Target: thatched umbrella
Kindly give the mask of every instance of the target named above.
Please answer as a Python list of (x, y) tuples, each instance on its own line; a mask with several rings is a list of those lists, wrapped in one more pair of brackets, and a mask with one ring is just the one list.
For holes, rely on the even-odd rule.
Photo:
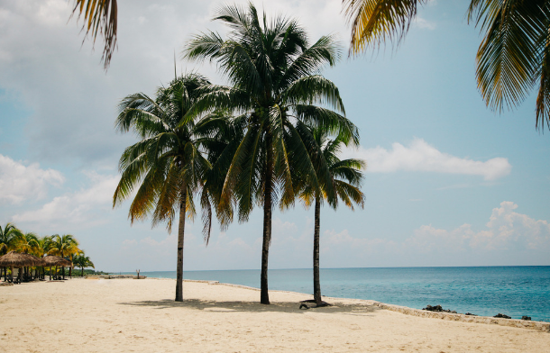
[[(28, 266), (38, 266), (42, 265), (42, 261), (38, 258), (31, 255), (27, 254), (18, 253), (14, 251), (12, 251), (7, 254), (0, 257), (0, 267), (20, 268)], [(22, 274), (19, 272), (19, 276)], [(13, 275), (13, 269), (12, 272)]]
[(51, 279), (51, 267), (53, 266), (57, 267), (58, 266), (72, 266), (72, 262), (68, 260), (61, 257), (50, 255), (43, 258), (44, 262), (45, 262), (45, 266), (50, 267), (50, 281)]

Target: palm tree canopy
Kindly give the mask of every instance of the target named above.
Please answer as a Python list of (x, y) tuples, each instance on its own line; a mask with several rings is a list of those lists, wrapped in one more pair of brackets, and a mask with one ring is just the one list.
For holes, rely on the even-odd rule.
[(13, 249), (14, 249), (16, 239), (24, 235), (15, 225), (11, 223), (7, 223), (4, 227), (0, 226), (0, 254), (4, 254)]
[(81, 252), (81, 253), (75, 256), (73, 260), (74, 267), (75, 266), (83, 268), (90, 267), (91, 267), (95, 269), (95, 266), (88, 256), (85, 256), (84, 252)]
[[(239, 117), (237, 124), (244, 124), (244, 132), (237, 143), (228, 145), (229, 151), (213, 165), (213, 169), (224, 170), (218, 212), (226, 212), (227, 219), (232, 217), (232, 200), (236, 200), (240, 222), (246, 221), (255, 204), (263, 204), (265, 185), (277, 185), (282, 189), (272, 188), (272, 198), (276, 203), (280, 196), (281, 206), (291, 205), (294, 199), (294, 189), (292, 183), (292, 164), (299, 165), (306, 173), (315, 174), (305, 146), (296, 128), (296, 121), (311, 122), (332, 131), (341, 131), (354, 139), (358, 139), (358, 129), (344, 117), (344, 106), (337, 87), (330, 81), (317, 73), (326, 65), (334, 65), (340, 56), (339, 47), (332, 36), (323, 36), (311, 46), (305, 31), (295, 20), (279, 17), (269, 21), (265, 13), (260, 17), (254, 5), (249, 4), (247, 9), (235, 5), (223, 7), (215, 18), (229, 26), (231, 30), (226, 40), (213, 31), (194, 36), (185, 47), (184, 56), (189, 59), (215, 61), (223, 74), (229, 79), (230, 87), (211, 85), (208, 92), (202, 96), (196, 107), (202, 109), (218, 107), (236, 112)], [(266, 168), (273, 171), (267, 173)]]
[[(536, 128), (546, 125), (550, 130), (550, 37), (548, 33), (550, 26), (550, 0), (472, 0), (468, 9), (468, 21), (473, 22), (480, 27), (483, 38), (478, 50), (476, 60), (477, 65), (476, 72), (478, 87), (485, 102), (492, 109), (500, 111), (504, 108), (513, 108), (522, 102), (534, 87), (539, 87), (536, 105)], [(371, 47), (376, 47), (388, 41), (398, 44), (403, 38), (416, 15), (419, 6), (429, 2), (425, 0), (343, 0), (344, 10), (352, 28), (350, 54), (357, 54)]]
[(54, 255), (59, 256), (63, 258), (81, 251), (78, 247), (79, 243), (73, 235), (68, 234), (60, 236), (56, 234), (51, 236), (51, 240), (48, 252), (49, 255)]
[[(186, 198), (186, 210), (192, 217), (195, 213), (195, 206), (193, 196), (203, 184), (205, 176), (211, 166), (200, 147), (208, 142), (209, 125), (212, 119), (196, 119), (195, 103), (198, 98), (201, 88), (209, 83), (207, 79), (197, 74), (189, 74), (175, 79), (166, 87), (159, 88), (155, 99), (141, 93), (134, 94), (124, 98), (120, 105), (120, 112), (116, 121), (116, 128), (122, 132), (133, 130), (140, 136), (141, 140), (124, 151), (119, 163), (121, 178), (113, 197), (113, 207), (128, 198), (137, 187), (137, 190), (129, 211), (131, 222), (153, 216), (153, 227), (160, 222), (167, 222), (167, 227), (170, 232), (174, 218), (178, 213), (182, 197)], [(205, 236), (207, 241), (209, 235), (209, 224)]]
[(355, 159), (349, 159), (341, 160), (338, 156), (341, 152), (342, 148), (349, 145), (350, 141), (341, 135), (333, 136), (325, 130), (317, 128), (308, 127), (302, 131), (302, 134), (311, 136), (314, 142), (310, 146), (310, 153), (312, 161), (316, 168), (317, 173), (327, 173), (331, 187), (330, 189), (323, 185), (317, 187), (307, 179), (301, 179), (298, 186), (300, 197), (306, 207), (311, 206), (316, 200), (322, 203), (325, 199), (332, 207), (336, 209), (338, 204), (338, 200), (342, 200), (347, 207), (354, 209), (353, 204), (357, 204), (362, 208), (364, 205), (364, 195), (360, 189), (363, 178), (362, 170), (366, 170), (366, 165), (363, 160)]
[(82, 31), (85, 31), (85, 38), (90, 35), (94, 44), (99, 33), (104, 39), (104, 45), (102, 57), (105, 70), (109, 67), (112, 55), (116, 47), (117, 39), (117, 17), (118, 13), (117, 6), (117, 0), (74, 0), (73, 15), (78, 13), (78, 19), (83, 18), (83, 22)]

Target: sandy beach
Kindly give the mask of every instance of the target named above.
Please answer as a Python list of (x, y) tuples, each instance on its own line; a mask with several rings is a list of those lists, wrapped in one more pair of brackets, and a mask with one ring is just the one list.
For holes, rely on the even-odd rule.
[(175, 281), (152, 279), (74, 279), (62, 282), (27, 283), (0, 288), (0, 352), (264, 352), (432, 352), (436, 353), (467, 352), (550, 352), (550, 333), (530, 329), (417, 317), (378, 308), (367, 301), (327, 298), (335, 306), (308, 310), (299, 310), (299, 301), (312, 298), (305, 294), (274, 291), (270, 293), (272, 305), (266, 306), (258, 303), (259, 291), (225, 285), (191, 282), (184, 282), (184, 303), (173, 302)]

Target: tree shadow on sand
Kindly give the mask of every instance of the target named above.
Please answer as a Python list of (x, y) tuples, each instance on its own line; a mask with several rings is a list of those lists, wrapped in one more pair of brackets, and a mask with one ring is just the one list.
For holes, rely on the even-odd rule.
[(275, 302), (270, 305), (263, 305), (259, 303), (243, 301), (213, 301), (194, 299), (187, 299), (182, 302), (177, 302), (173, 300), (165, 299), (164, 300), (150, 301), (122, 302), (119, 305), (139, 306), (152, 307), (158, 309), (184, 308), (214, 312), (284, 312), (300, 314), (307, 312), (336, 313), (346, 313), (356, 315), (366, 315), (380, 309), (374, 305), (351, 304), (344, 304), (338, 303), (334, 305), (316, 308), (314, 307), (308, 310), (304, 310), (300, 309), (300, 302)]

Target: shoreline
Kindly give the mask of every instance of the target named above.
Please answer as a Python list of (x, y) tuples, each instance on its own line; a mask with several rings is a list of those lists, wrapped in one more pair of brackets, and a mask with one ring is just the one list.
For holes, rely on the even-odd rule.
[[(424, 318), (429, 318), (453, 321), (505, 326), (535, 330), (543, 332), (550, 332), (550, 322), (514, 319), (498, 318), (488, 316), (468, 315), (459, 313), (435, 312), (398, 305), (379, 302), (374, 300), (323, 296), (326, 300), (335, 302), (344, 301), (358, 301), (367, 305), (377, 306), (381, 309), (392, 311), (408, 315)], [(260, 289), (255, 287), (209, 280), (183, 279), (184, 282), (191, 283), (202, 283), (210, 285), (219, 285), (256, 291), (260, 291)], [(107, 276), (96, 276), (102, 279), (123, 279), (130, 278), (126, 275), (111, 275)], [(276, 292), (301, 295), (312, 296), (312, 294), (283, 290), (270, 290), (270, 292)], [(175, 279), (158, 277), (144, 277), (154, 280), (168, 280), (175, 281)], [(135, 280), (137, 276), (133, 276)]]

